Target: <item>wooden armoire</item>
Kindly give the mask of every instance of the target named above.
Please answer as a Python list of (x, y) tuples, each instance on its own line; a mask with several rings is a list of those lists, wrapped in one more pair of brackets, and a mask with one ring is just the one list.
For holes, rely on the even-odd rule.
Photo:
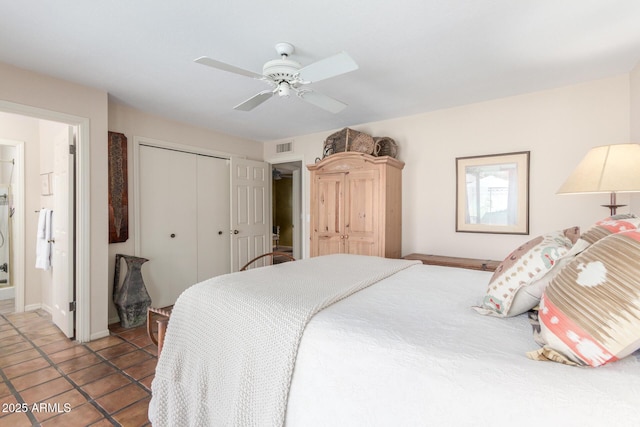
[(403, 162), (389, 156), (377, 157), (357, 152), (345, 152), (331, 155), (312, 165), (307, 166), (311, 173), (310, 212), (311, 220), (310, 229), (310, 256), (315, 256), (339, 253), (370, 255), (392, 258), (401, 258), (402, 178)]

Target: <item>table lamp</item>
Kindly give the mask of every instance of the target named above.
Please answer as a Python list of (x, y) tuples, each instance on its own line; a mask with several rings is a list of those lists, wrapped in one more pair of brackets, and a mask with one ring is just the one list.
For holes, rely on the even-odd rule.
[(640, 144), (629, 143), (595, 147), (591, 149), (557, 192), (557, 194), (600, 193), (610, 193), (610, 204), (600, 205), (610, 209), (611, 215), (615, 215), (617, 207), (626, 206), (617, 204), (616, 199), (616, 193), (623, 192), (640, 192)]

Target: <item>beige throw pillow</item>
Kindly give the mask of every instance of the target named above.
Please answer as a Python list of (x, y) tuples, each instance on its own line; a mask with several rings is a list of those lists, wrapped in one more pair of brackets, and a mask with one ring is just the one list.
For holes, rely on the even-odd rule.
[(568, 254), (579, 235), (579, 227), (573, 227), (556, 231), (535, 238), (520, 246), (507, 256), (497, 268), (489, 282), (486, 295), (481, 306), (473, 308), (480, 313), (501, 317), (514, 316), (525, 312), (537, 305), (545, 286), (560, 269), (555, 269), (562, 258)]

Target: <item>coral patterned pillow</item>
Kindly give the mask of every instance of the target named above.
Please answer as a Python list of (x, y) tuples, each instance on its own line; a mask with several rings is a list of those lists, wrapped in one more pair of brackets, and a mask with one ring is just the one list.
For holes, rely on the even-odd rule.
[(489, 282), (486, 295), (481, 306), (473, 308), (482, 314), (504, 317), (518, 315), (534, 307), (538, 302), (543, 289), (537, 291), (538, 298), (523, 294), (521, 298), (516, 298), (520, 290), (533, 284), (541, 279), (555, 266), (557, 262), (567, 254), (579, 236), (579, 227), (573, 227), (563, 230), (559, 230), (540, 236), (525, 243), (512, 252), (498, 267)]
[(640, 227), (640, 217), (638, 217), (634, 214), (621, 214), (606, 218), (597, 222), (581, 235), (576, 244), (572, 252), (576, 254), (582, 251), (599, 240), (609, 235), (629, 230), (634, 230)]
[(640, 231), (634, 230), (611, 235), (599, 240), (567, 265), (545, 290), (541, 301), (539, 316), (541, 330), (540, 337), (545, 344), (544, 348), (527, 355), (538, 360), (551, 359), (565, 363), (596, 367), (623, 358), (640, 348)]

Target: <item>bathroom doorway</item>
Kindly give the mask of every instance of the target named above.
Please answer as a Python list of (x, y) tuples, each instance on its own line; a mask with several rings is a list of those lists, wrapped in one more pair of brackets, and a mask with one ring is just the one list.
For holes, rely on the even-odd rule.
[[(88, 118), (31, 106), (0, 100), (0, 117), (2, 134), (0, 138), (11, 138), (19, 141), (15, 173), (19, 171), (22, 180), (19, 189), (14, 187), (15, 209), (13, 216), (14, 227), (17, 231), (13, 238), (15, 255), (9, 269), (13, 271), (12, 277), (15, 289), (15, 312), (49, 308), (54, 296), (59, 295), (52, 280), (52, 286), (43, 285), (42, 274), (34, 267), (36, 254), (35, 247), (35, 239), (25, 239), (26, 230), (35, 230), (38, 224), (43, 192), (37, 190), (38, 186), (44, 188), (44, 175), (51, 176), (48, 187), (53, 188), (62, 181), (56, 178), (56, 171), (42, 170), (35, 166), (48, 161), (55, 161), (55, 156), (48, 157), (38, 149), (41, 132), (41, 125), (47, 123), (63, 124), (74, 133), (73, 147), (67, 147), (68, 153), (73, 154), (75, 171), (73, 180), (75, 188), (72, 192), (76, 207), (69, 210), (73, 215), (74, 238), (70, 242), (73, 246), (73, 256), (67, 256), (65, 264), (74, 279), (69, 281), (69, 285), (75, 287), (74, 300), (65, 305), (73, 313), (76, 339), (81, 342), (91, 341), (91, 288), (90, 278), (91, 255), (90, 234), (91, 227), (90, 206), (90, 130)], [(37, 120), (38, 125), (23, 127), (22, 124)], [(29, 175), (27, 180), (24, 164), (29, 164)], [(57, 210), (59, 220), (62, 214), (59, 207), (52, 207)], [(30, 195), (26, 194), (26, 183), (29, 183)], [(30, 209), (24, 209), (28, 199)], [(75, 332), (62, 329), (68, 335)], [(34, 192), (42, 193), (34, 197)]]
[(22, 206), (24, 202), (23, 187), (24, 189), (23, 170), (23, 155), (24, 149), (23, 142), (0, 138), (0, 313), (7, 314), (15, 311), (16, 291), (16, 285), (21, 285), (23, 260), (20, 255), (23, 247), (21, 240), (23, 235), (22, 215), (14, 216), (17, 205)]
[(0, 300), (15, 299), (15, 294), (12, 281), (10, 275), (9, 265), (13, 256), (11, 248), (13, 243), (11, 237), (11, 224), (13, 208), (13, 196), (12, 192), (13, 184), (13, 174), (15, 166), (15, 147), (10, 145), (0, 145)]

